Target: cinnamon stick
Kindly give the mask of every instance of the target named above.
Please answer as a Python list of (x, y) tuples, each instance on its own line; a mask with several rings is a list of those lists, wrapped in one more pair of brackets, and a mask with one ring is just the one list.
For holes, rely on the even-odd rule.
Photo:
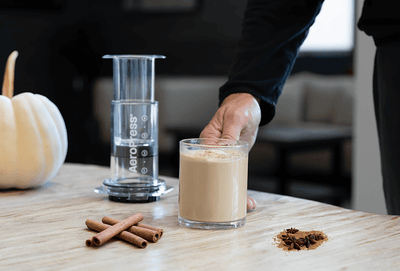
[(90, 247), (93, 246), (92, 238), (88, 239), (85, 241), (86, 246)]
[(107, 228), (106, 230), (100, 232), (91, 238), (94, 245), (99, 246), (106, 242), (118, 234), (129, 228), (135, 224), (143, 220), (143, 216), (141, 213), (137, 213), (124, 220), (123, 220), (112, 226)]
[(139, 224), (135, 224), (135, 226), (145, 228), (156, 231), (159, 233), (159, 240), (162, 237), (164, 232), (163, 229), (158, 228), (147, 225), (146, 224), (138, 223)]
[[(157, 242), (159, 238), (159, 233), (160, 232), (149, 229), (141, 227), (133, 226), (129, 228), (126, 231), (130, 232), (147, 240), (148, 241), (153, 242)], [(119, 222), (121, 222), (119, 220), (106, 216), (105, 215), (102, 219), (102, 222), (106, 224), (113, 225), (114, 225)]]
[[(133, 244), (141, 248), (146, 248), (147, 244), (147, 241), (138, 236), (135, 235), (126, 231), (124, 231), (112, 237), (116, 237), (125, 241)], [(108, 225), (89, 219), (87, 219), (85, 223), (87, 227), (93, 230), (100, 232), (100, 233), (112, 227), (112, 226)], [(86, 245), (88, 246), (92, 246), (97, 244), (91, 239), (86, 240)]]

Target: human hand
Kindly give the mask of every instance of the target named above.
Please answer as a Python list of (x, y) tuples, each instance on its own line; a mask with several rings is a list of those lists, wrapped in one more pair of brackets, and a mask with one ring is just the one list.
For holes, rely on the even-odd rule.
[[(218, 138), (240, 140), (248, 142), (250, 150), (254, 144), (257, 136), (259, 124), (261, 120), (261, 110), (258, 102), (251, 94), (243, 93), (235, 93), (237, 94), (232, 94), (225, 98), (221, 105), (209, 123), (203, 130), (200, 135), (200, 138)], [(257, 205), (256, 201), (250, 197), (247, 197), (247, 210), (251, 210), (256, 209)]]
[(258, 102), (251, 94), (245, 93), (236, 93), (230, 95), (226, 98), (224, 100), (219, 108), (207, 126), (203, 130), (200, 135), (200, 138), (218, 138), (238, 140), (243, 140), (249, 143), (249, 151), (254, 144), (257, 136), (259, 124), (261, 120), (261, 110)]
[(255, 201), (256, 200), (250, 197), (247, 197), (247, 210), (252, 210), (257, 208), (257, 202)]

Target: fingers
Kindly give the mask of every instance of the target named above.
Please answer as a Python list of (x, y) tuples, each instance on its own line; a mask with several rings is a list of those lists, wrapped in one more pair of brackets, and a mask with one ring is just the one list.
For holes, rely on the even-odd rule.
[(219, 113), (217, 112), (210, 122), (203, 130), (200, 135), (200, 138), (221, 138), (221, 136), (222, 126), (216, 118), (217, 114)]
[(230, 108), (228, 109), (230, 110), (226, 110), (227, 112), (224, 117), (224, 120), (222, 129), (221, 138), (226, 139), (239, 140), (241, 135), (241, 133), (248, 121), (240, 110), (234, 111)]
[(221, 137), (223, 139), (235, 140), (239, 140), (240, 138), (241, 131), (242, 127), (239, 126), (229, 125), (229, 123), (227, 123), (226, 127), (224, 127)]
[(253, 208), (253, 204), (249, 197), (247, 197), (247, 210), (252, 210)]
[(253, 210), (257, 208), (257, 204), (255, 200), (253, 198), (249, 197), (247, 197), (247, 210)]
[(254, 145), (258, 131), (258, 126), (261, 119), (261, 109), (256, 99), (252, 95), (245, 93), (236, 93), (228, 96), (217, 111), (208, 125), (203, 130), (200, 135), (201, 138), (219, 138), (235, 140), (243, 140), (249, 143), (249, 150)]
[(255, 199), (249, 197), (250, 201), (251, 200), (253, 204), (253, 209), (256, 209), (257, 207), (257, 203)]
[(222, 138), (228, 138), (238, 140), (243, 140), (249, 143), (249, 151), (255, 143), (258, 131), (258, 127), (261, 120), (261, 110), (258, 102), (252, 95), (245, 93), (238, 93), (236, 94), (232, 94), (225, 99), (222, 106), (226, 107), (224, 116), (224, 120), (222, 130)]
[(246, 120), (240, 116), (232, 116), (232, 114), (223, 112), (227, 108), (220, 108), (214, 116), (210, 122), (203, 130), (200, 135), (200, 138), (219, 138), (233, 140), (239, 140), (244, 126), (246, 125)]

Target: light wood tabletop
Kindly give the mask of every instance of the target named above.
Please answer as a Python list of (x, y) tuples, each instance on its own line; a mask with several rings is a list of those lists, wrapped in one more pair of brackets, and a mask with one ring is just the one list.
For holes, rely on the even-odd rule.
[[(161, 197), (160, 201), (149, 203), (120, 203), (110, 201), (106, 195), (93, 193), (94, 188), (100, 186), (110, 173), (110, 169), (106, 167), (72, 164), (63, 165), (56, 177), (43, 186), (35, 189), (23, 191), (15, 190), (0, 191), (0, 270), (229, 270), (400, 270), (400, 218), (396, 216), (381, 215), (350, 210), (312, 201), (262, 192), (251, 191), (247, 193), (258, 201), (258, 208), (248, 213), (246, 225), (238, 229), (222, 230), (203, 230), (184, 228), (178, 224), (178, 178), (163, 177), (167, 184), (175, 187), (174, 191)], [(103, 216), (108, 216), (118, 219), (124, 219), (139, 211), (144, 217), (143, 223), (164, 229), (164, 236), (156, 243), (150, 243), (144, 250), (120, 240), (112, 240), (100, 247), (86, 247), (85, 241), (96, 233), (86, 228), (85, 221), (89, 218), (100, 221)], [(314, 250), (285, 252), (276, 245), (273, 238), (285, 229), (292, 227), (305, 231), (312, 230), (323, 231), (330, 239)]]

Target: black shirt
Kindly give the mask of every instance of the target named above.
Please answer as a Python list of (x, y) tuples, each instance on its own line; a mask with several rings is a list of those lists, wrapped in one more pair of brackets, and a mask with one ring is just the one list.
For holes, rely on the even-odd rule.
[[(241, 36), (237, 46), (237, 51), (228, 78), (228, 82), (221, 87), (219, 96), (220, 102), (232, 93), (249, 93), (260, 99), (260, 105), (262, 113), (261, 126), (271, 121), (275, 114), (275, 106), (282, 91), (283, 86), (290, 74), (295, 61), (298, 55), (299, 49), (322, 6), (324, 0), (249, 0), (246, 8)], [(400, 40), (400, 14), (393, 5), (398, 1), (382, 0), (366, 0), (363, 8), (363, 12), (358, 25), (360, 29), (373, 36), (377, 45), (381, 45), (394, 40)], [(385, 13), (387, 8), (391, 8), (390, 13)]]
[(383, 46), (400, 40), (400, 14), (399, 7), (400, 2), (393, 0), (365, 0), (363, 7), (363, 11), (358, 23), (358, 28), (363, 31), (368, 35), (373, 37), (376, 46)]

